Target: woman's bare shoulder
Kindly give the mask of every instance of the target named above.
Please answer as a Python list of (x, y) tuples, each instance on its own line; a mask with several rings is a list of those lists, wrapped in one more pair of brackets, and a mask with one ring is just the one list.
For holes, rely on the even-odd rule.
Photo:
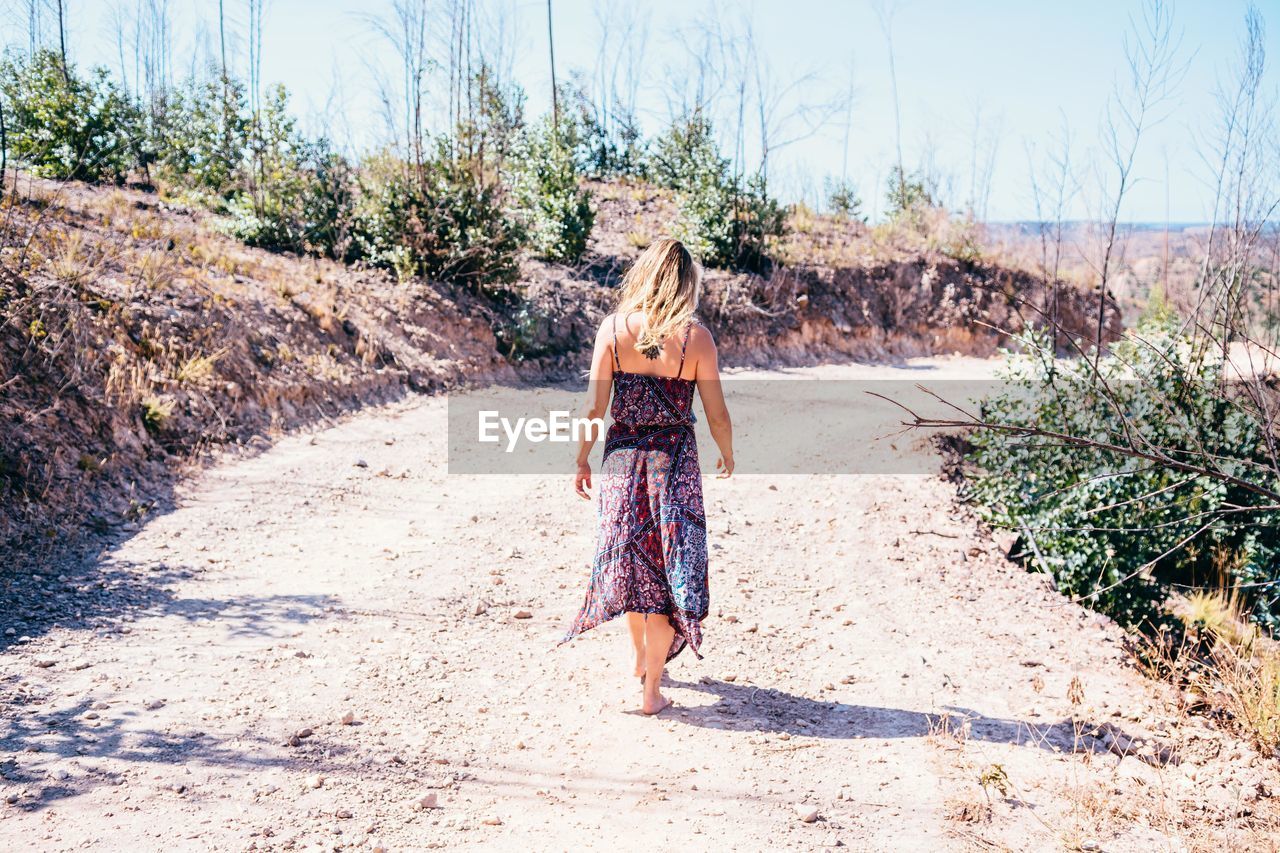
[(602, 318), (597, 330), (597, 340), (604, 339), (612, 341), (614, 334), (614, 328), (616, 313), (609, 313)]
[(716, 347), (714, 338), (710, 330), (704, 325), (695, 319), (691, 326), (689, 336), (689, 349), (695, 352), (705, 352), (714, 351)]

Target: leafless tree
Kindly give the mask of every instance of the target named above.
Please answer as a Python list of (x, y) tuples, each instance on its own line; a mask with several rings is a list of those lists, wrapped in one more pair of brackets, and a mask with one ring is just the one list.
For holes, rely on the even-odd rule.
[(1030, 183), (1040, 250), (1039, 271), (1052, 290), (1047, 308), (1051, 350), (1055, 353), (1059, 351), (1059, 301), (1061, 286), (1061, 268), (1065, 236), (1064, 232), (1066, 212), (1078, 194), (1081, 185), (1075, 175), (1072, 157), (1072, 139), (1068, 122), (1063, 113), (1059, 131), (1042, 165), (1035, 163), (1033, 151), (1029, 148)]
[(906, 197), (906, 180), (902, 144), (902, 134), (899, 89), (897, 81), (895, 53), (893, 39), (893, 20), (898, 10), (895, 0), (874, 0), (873, 5), (885, 40), (888, 58), (894, 115), (896, 164), (897, 168), (896, 172), (899, 184), (898, 191), (900, 199)]
[(1095, 360), (1100, 359), (1103, 346), (1107, 291), (1111, 281), (1119, 250), (1119, 225), (1124, 203), (1135, 181), (1134, 168), (1143, 137), (1152, 126), (1163, 118), (1162, 111), (1172, 96), (1186, 67), (1186, 62), (1181, 56), (1181, 33), (1175, 29), (1172, 7), (1163, 0), (1146, 0), (1140, 16), (1131, 19), (1125, 42), (1127, 77), (1123, 84), (1117, 83), (1105, 114), (1102, 131), (1107, 173), (1100, 176), (1103, 215), (1099, 218), (1101, 233), (1101, 258), (1097, 263), (1098, 305)]
[(57, 13), (57, 23), (61, 64), (62, 72), (64, 80), (69, 79), (68, 60), (66, 40), (66, 19), (65, 0), (55, 0)]
[[(1231, 337), (1240, 337), (1242, 329), (1255, 336), (1269, 324), (1252, 323), (1245, 304), (1250, 295), (1250, 286), (1264, 232), (1276, 211), (1278, 188), (1276, 172), (1279, 167), (1273, 101), (1262, 92), (1265, 75), (1265, 36), (1263, 20), (1256, 7), (1251, 6), (1246, 14), (1245, 31), (1239, 61), (1241, 72), (1235, 81), (1219, 84), (1215, 95), (1221, 117), (1212, 138), (1212, 149), (1220, 153), (1213, 165), (1214, 204), (1212, 223), (1200, 267), (1195, 309), (1188, 321), (1203, 327), (1207, 325), (1217, 329), (1218, 345), (1226, 348)], [(1267, 341), (1268, 348), (1274, 347), (1274, 339)]]
[(968, 215), (979, 222), (986, 222), (988, 217), (988, 207), (1002, 132), (1002, 117), (998, 116), (989, 130), (984, 122), (983, 105), (980, 100), (975, 104), (970, 142), (969, 185), (966, 204)]
[(557, 130), (558, 135), (559, 115), (558, 88), (556, 78), (556, 70), (553, 27), (552, 0), (547, 0), (547, 27), (549, 58), (549, 63), (551, 79), (553, 115), (553, 125)]
[(394, 134), (402, 132), (406, 156), (414, 168), (415, 175), (420, 175), (425, 161), (425, 142), (427, 99), (426, 84), (433, 62), (430, 52), (433, 18), (428, 0), (394, 0), (390, 12), (382, 16), (368, 16), (364, 19), (393, 49), (399, 62), (400, 82), (398, 91), (377, 73), (375, 77), (389, 127)]

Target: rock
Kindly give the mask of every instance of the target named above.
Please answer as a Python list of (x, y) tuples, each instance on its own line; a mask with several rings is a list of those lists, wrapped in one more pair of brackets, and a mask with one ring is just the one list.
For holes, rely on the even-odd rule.
[(438, 795), (434, 792), (430, 792), (413, 802), (413, 808), (420, 810), (434, 809), (438, 807)]
[(305, 727), (297, 731), (295, 736), (300, 740), (311, 737), (314, 733), (313, 729), (309, 727)]
[(351, 811), (345, 808), (340, 808), (335, 811), (335, 818), (342, 820), (349, 819), (353, 816)]
[(346, 726), (354, 725), (355, 720), (355, 716), (352, 711), (348, 711), (340, 718), (340, 724)]
[(312, 789), (318, 789), (324, 786), (325, 778), (321, 775), (312, 775), (307, 781), (308, 787)]
[(52, 659), (39, 659), (34, 662), (34, 666), (41, 668), (49, 668), (55, 666), (56, 661)]
[(492, 826), (498, 826), (502, 825), (502, 820), (496, 816), (490, 816), (483, 818), (481, 822), (485, 825)]
[(165, 706), (165, 700), (161, 699), (157, 699), (148, 702), (144, 705), (144, 709), (148, 711), (153, 711), (158, 710)]
[(809, 804), (800, 803), (795, 806), (795, 810), (798, 818), (805, 823), (813, 823), (817, 821), (819, 815), (819, 811), (817, 807)]
[(18, 802), (20, 798), (20, 794), (17, 792), (12, 792), (6, 795), (6, 802), (9, 804), (14, 804)]
[(361, 458), (357, 458), (354, 463), (354, 467), (365, 468), (369, 468), (367, 461)]
[(519, 619), (528, 619), (532, 618), (532, 611), (525, 609), (517, 609), (514, 614), (514, 618)]
[(71, 665), (71, 670), (76, 671), (80, 671), (89, 668), (93, 664), (88, 661), (79, 661)]
[(476, 600), (473, 610), (473, 615), (479, 616), (480, 615), (484, 615), (488, 609), (487, 603), (482, 600)]
[(720, 680), (727, 682), (735, 682), (737, 679), (737, 674), (732, 672), (727, 672), (729, 673), (724, 673), (720, 676)]

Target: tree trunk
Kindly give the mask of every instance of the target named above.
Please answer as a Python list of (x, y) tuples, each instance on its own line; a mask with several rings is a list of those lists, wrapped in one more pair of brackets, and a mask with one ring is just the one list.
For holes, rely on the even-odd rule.
[(552, 23), (552, 0), (547, 0), (547, 21), (551, 76), (553, 116), (553, 132), (558, 140), (558, 124), (559, 120), (558, 99), (558, 93), (556, 77)]

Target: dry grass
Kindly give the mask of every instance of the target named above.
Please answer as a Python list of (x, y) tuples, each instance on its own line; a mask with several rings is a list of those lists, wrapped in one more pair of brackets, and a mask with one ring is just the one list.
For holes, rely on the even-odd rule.
[(1234, 729), (1248, 740), (1262, 755), (1275, 756), (1280, 749), (1280, 645), (1247, 620), (1242, 600), (1235, 592), (1197, 591), (1174, 602), (1172, 609), (1187, 631), (1187, 640), (1176, 654), (1166, 646), (1148, 645), (1148, 658), (1154, 657), (1161, 664), (1156, 668), (1168, 679), (1202, 696), (1205, 705), (1226, 717)]
[(206, 355), (192, 355), (181, 361), (174, 373), (174, 378), (181, 384), (197, 387), (202, 387), (214, 376), (216, 363), (227, 352), (225, 348)]

